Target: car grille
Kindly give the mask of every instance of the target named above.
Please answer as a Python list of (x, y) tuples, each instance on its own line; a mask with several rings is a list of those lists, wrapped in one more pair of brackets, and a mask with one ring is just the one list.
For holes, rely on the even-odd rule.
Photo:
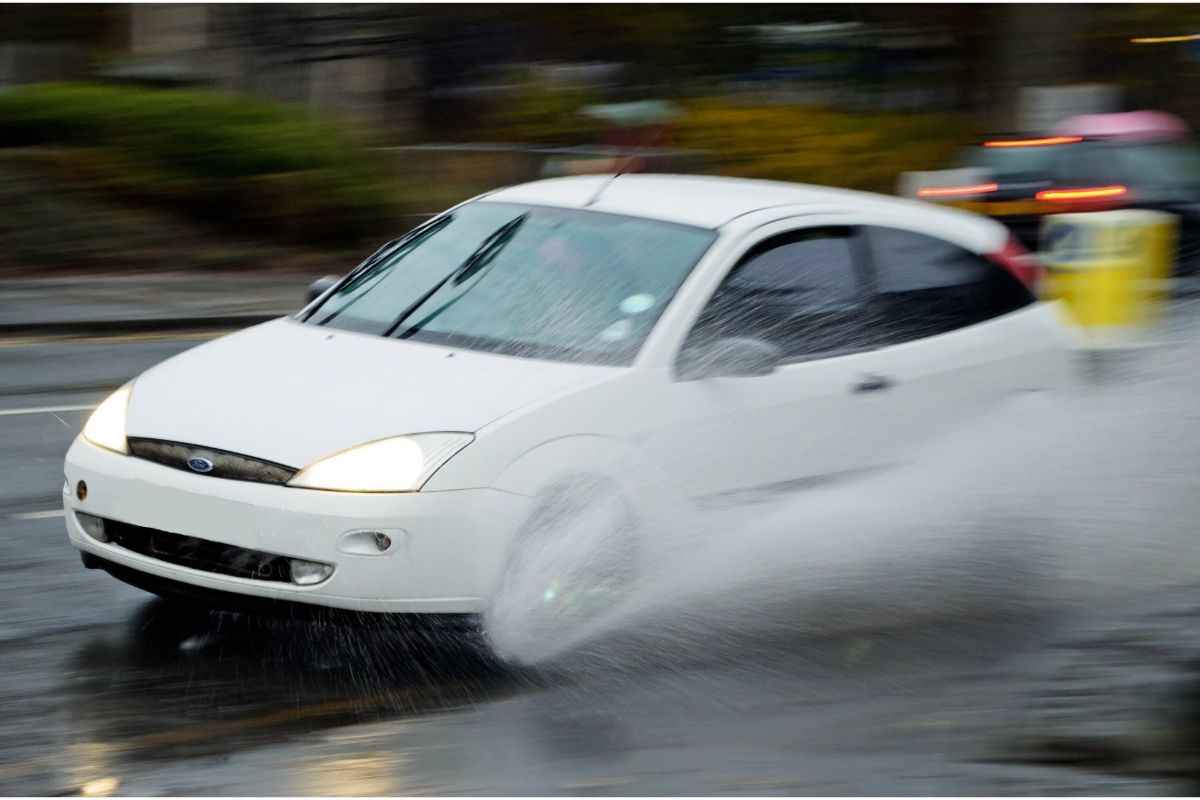
[[(184, 443), (149, 438), (131, 437), (127, 441), (132, 456), (196, 474), (202, 474), (219, 478), (280, 485), (286, 484), (296, 473), (297, 469), (272, 462), (222, 450)], [(206, 473), (189, 468), (189, 459), (202, 458), (212, 463), (212, 469)]]
[(290, 583), (289, 558), (283, 556), (111, 520), (104, 519), (104, 530), (110, 542), (133, 552), (172, 564), (218, 574), (265, 581)]

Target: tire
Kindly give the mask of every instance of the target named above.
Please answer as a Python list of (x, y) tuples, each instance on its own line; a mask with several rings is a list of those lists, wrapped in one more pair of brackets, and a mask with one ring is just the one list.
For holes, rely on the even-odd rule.
[(631, 505), (617, 487), (608, 481), (590, 478), (573, 480), (546, 493), (514, 538), (499, 587), (485, 616), (485, 634), (494, 653), (503, 660), (528, 665), (544, 662), (565, 653), (575, 645), (599, 634), (621, 605), (636, 589), (639, 576), (639, 527)]

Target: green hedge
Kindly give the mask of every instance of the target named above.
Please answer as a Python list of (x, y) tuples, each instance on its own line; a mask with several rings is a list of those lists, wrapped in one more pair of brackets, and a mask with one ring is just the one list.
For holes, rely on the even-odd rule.
[(43, 84), (0, 93), (0, 146), (17, 147), (50, 145), (93, 148), (110, 153), (112, 160), (126, 163), (144, 195), (163, 198), (211, 219), (262, 226), (269, 234), (284, 220), (264, 208), (249, 221), (244, 214), (274, 192), (262, 190), (265, 183), (305, 195), (299, 205), (314, 224), (295, 219), (278, 230), (286, 238), (352, 240), (375, 233), (383, 221), (395, 213), (396, 204), (379, 170), (366, 153), (333, 127), (310, 120), (302, 111), (253, 99), (200, 90), (167, 90), (83, 84)]

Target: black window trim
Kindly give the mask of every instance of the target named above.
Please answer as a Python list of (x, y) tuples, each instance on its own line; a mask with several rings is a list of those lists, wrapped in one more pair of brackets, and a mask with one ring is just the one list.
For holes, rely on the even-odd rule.
[[(991, 269), (1003, 271), (1003, 267), (993, 261), (985, 254), (966, 246), (937, 235), (902, 226), (877, 223), (861, 223), (857, 226), (857, 234), (862, 250), (861, 256), (865, 267), (871, 276), (871, 293), (869, 302), (873, 304), (880, 293), (878, 289), (878, 269), (876, 261), (875, 247), (870, 240), (869, 228), (878, 228), (902, 231), (911, 234), (930, 238), (972, 254), (976, 258)], [(1037, 302), (1037, 296), (1030, 291), (1030, 301), (1021, 306), (1000, 314), (949, 330), (932, 333), (915, 338), (875, 345), (872, 349), (882, 349), (910, 344), (914, 342), (967, 330), (1007, 316), (1025, 309)]]

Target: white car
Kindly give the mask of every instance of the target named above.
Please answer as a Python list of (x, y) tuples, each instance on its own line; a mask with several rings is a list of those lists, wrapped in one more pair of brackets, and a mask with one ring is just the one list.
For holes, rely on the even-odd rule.
[[(597, 528), (621, 532), (621, 550), (574, 575), (524, 576), (547, 603), (570, 594), (571, 581), (630, 580), (653, 550), (656, 525), (677, 515), (792, 492), (895, 462), (902, 449), (1015, 393), (1061, 385), (1067, 376), (1069, 339), (1055, 309), (1034, 299), (1032, 267), (1000, 224), (964, 212), (877, 195), (784, 183), (687, 176), (621, 175), (554, 179), (498, 190), (457, 206), (384, 247), (300, 312), (196, 347), (148, 371), (101, 403), (66, 456), (64, 493), (68, 536), (87, 564), (154, 592), (198, 598), (217, 606), (315, 606), (369, 612), (480, 614), (521, 566), (538, 520), (597, 509)], [(574, 502), (568, 487), (591, 487)]]

